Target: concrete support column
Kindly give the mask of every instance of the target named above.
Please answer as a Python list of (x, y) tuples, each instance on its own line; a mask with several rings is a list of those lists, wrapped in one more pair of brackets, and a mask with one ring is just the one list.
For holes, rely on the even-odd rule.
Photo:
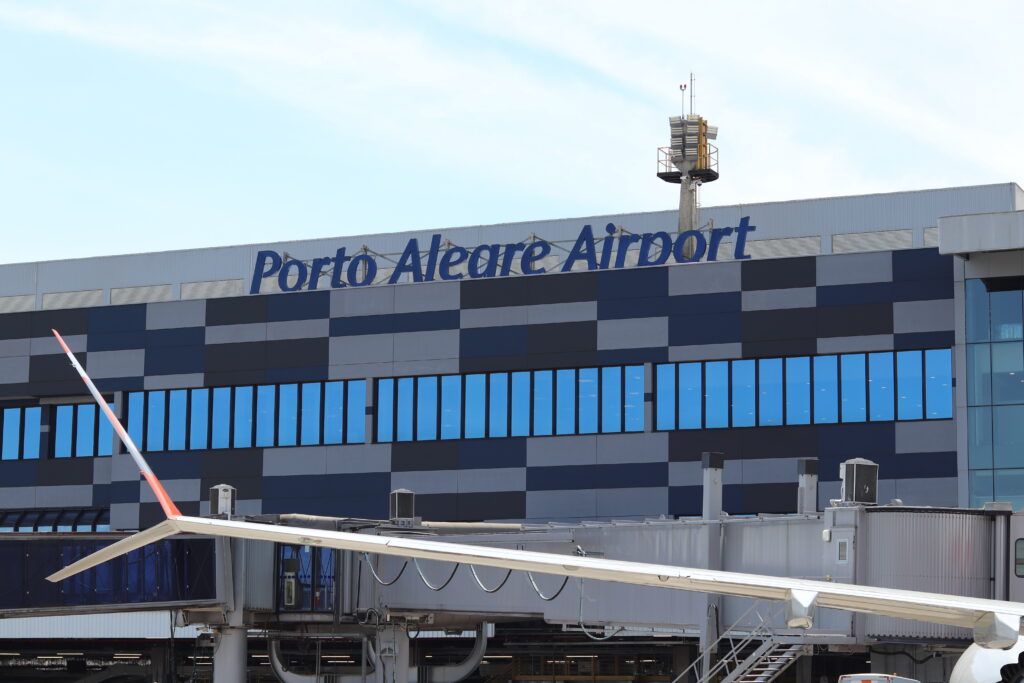
[[(704, 521), (703, 530), (703, 542), (707, 560), (706, 569), (722, 569), (723, 528), (722, 524), (723, 502), (723, 480), (724, 454), (720, 452), (703, 452), (702, 457), (703, 487), (702, 516)], [(706, 593), (704, 597), (704, 611), (700, 642), (701, 656), (701, 671), (704, 676), (712, 663), (712, 653), (707, 648), (720, 637), (718, 625), (720, 621), (721, 595)]]

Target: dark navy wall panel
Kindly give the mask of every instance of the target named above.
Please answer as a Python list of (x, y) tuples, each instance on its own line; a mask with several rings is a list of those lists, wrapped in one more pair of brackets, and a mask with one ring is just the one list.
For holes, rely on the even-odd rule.
[(206, 369), (205, 362), (206, 349), (202, 346), (175, 346), (173, 347), (158, 347), (147, 350), (145, 356), (145, 374), (150, 375), (182, 374), (191, 373), (201, 373)]
[(330, 319), (330, 336), (340, 336), (441, 330), (459, 328), (460, 314), (458, 310), (444, 310), (412, 313), (343, 317)]
[(330, 313), (330, 291), (315, 291), (309, 292), (267, 295), (267, 322), (328, 318)]
[(31, 325), (29, 337), (52, 337), (52, 330), (56, 329), (62, 336), (68, 336), (88, 333), (89, 309), (68, 309), (64, 310), (38, 311), (31, 313)]
[(98, 333), (143, 330), (146, 326), (146, 304), (133, 304), (131, 305), (122, 305), (108, 306), (89, 309), (87, 332), (91, 335)]
[(741, 338), (742, 320), (740, 311), (728, 313), (717, 313), (699, 314), (684, 316), (674, 316), (669, 319), (669, 344), (673, 346), (686, 345), (700, 345), (737, 342)]
[(537, 490), (607, 489), (612, 488), (657, 487), (668, 486), (668, 472), (667, 463), (653, 462), (649, 463), (607, 464), (532, 467), (527, 470), (527, 490)]
[(206, 300), (206, 325), (223, 325), (267, 322), (267, 296), (243, 296)]
[(526, 354), (528, 350), (529, 339), (527, 326), (502, 326), (464, 329), (460, 330), (460, 355), (464, 358), (471, 358), (489, 356), (501, 356)]

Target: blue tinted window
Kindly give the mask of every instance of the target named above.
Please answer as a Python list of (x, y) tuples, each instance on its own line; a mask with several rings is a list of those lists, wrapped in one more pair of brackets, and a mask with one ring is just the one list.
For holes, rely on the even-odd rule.
[(275, 445), (276, 404), (277, 387), (273, 385), (261, 385), (256, 388), (257, 409), (256, 432), (256, 446), (265, 447)]
[(211, 437), (211, 448), (230, 448), (231, 422), (231, 389), (227, 387), (221, 387), (213, 390), (213, 403)]
[(190, 449), (208, 449), (208, 433), (209, 389), (193, 389), (190, 395), (190, 408), (191, 412), (189, 444)]
[(582, 434), (596, 433), (598, 429), (598, 371), (595, 367), (578, 370), (579, 395), (578, 416), (578, 432)]
[(751, 360), (732, 361), (732, 426), (737, 427), (753, 426), (755, 422), (755, 412), (756, 390), (755, 383), (756, 361)]
[(897, 418), (903, 420), (922, 419), (923, 415), (922, 394), (923, 390), (922, 361), (920, 351), (902, 351), (897, 353)]
[(39, 407), (29, 407), (24, 410), (23, 417), (25, 425), (24, 432), (23, 455), (24, 459), (39, 459), (39, 437), (41, 421), (41, 413), (42, 409)]
[(508, 375), (504, 373), (492, 373), (489, 377), (489, 436), (494, 437), (504, 437), (508, 435)]
[(21, 448), (21, 410), (17, 408), (12, 408), (3, 410), (3, 426), (2, 459), (6, 460), (19, 459)]
[(966, 342), (988, 342), (990, 337), (989, 328), (989, 300), (988, 293), (981, 279), (970, 279), (965, 282), (966, 300)]
[(417, 440), (436, 440), (438, 436), (438, 388), (439, 382), (436, 376), (417, 378)]
[(414, 378), (400, 378), (397, 384), (396, 434), (396, 441), (413, 441), (413, 422)]
[(486, 375), (479, 374), (465, 376), (465, 438), (482, 438), (486, 436), (486, 414), (487, 406)]
[(531, 403), (530, 372), (513, 372), (512, 377), (511, 433), (512, 436), (526, 436), (530, 434), (530, 417)]
[(444, 376), (442, 380), (442, 390), (441, 439), (457, 439), (461, 437), (462, 389), (460, 376)]
[(338, 444), (343, 443), (344, 431), (344, 416), (345, 404), (344, 395), (345, 383), (336, 381), (324, 383), (323, 442), (327, 444)]
[(805, 356), (785, 359), (786, 385), (786, 424), (810, 424), (810, 359)]
[(834, 423), (838, 421), (838, 369), (836, 356), (816, 356), (813, 360), (813, 387), (814, 391), (813, 408), (813, 419), (816, 424), (827, 423)]
[(991, 356), (991, 401), (996, 404), (1019, 403), (1024, 403), (1024, 342), (1006, 342), (990, 344)]
[(278, 445), (283, 446), (297, 445), (297, 438), (298, 385), (294, 384), (283, 384), (278, 387)]
[(655, 417), (655, 428), (661, 430), (670, 430), (676, 428), (676, 364), (663, 364), (656, 366), (655, 377), (656, 384)]
[(1022, 324), (1022, 315), (1024, 311), (1022, 304), (1022, 291), (1018, 290), (996, 291), (989, 294), (991, 329), (991, 341), (1012, 340), (1021, 339), (1024, 328)]
[(678, 413), (678, 425), (680, 429), (698, 429), (702, 427), (702, 409), (703, 399), (702, 376), (702, 367), (700, 363), (683, 363), (679, 365), (678, 377), (679, 385), (678, 398), (679, 402)]
[(867, 383), (865, 359), (864, 354), (848, 354), (840, 357), (841, 389), (841, 418), (843, 422), (862, 422), (866, 420)]
[(758, 361), (759, 382), (758, 421), (760, 425), (774, 426), (783, 424), (783, 359), (763, 359)]
[(576, 430), (576, 371), (569, 369), (561, 369), (556, 372), (556, 434), (574, 434)]
[(874, 421), (889, 421), (894, 419), (894, 398), (895, 394), (894, 361), (892, 352), (868, 354), (870, 419)]
[(996, 406), (992, 408), (993, 422), (993, 459), (995, 468), (1015, 468), (1024, 467), (1024, 404), (1014, 406)]
[(935, 349), (925, 351), (925, 386), (927, 413), (928, 419), (952, 418), (952, 376), (951, 349)]
[(377, 441), (391, 441), (394, 437), (394, 380), (377, 380)]
[[(133, 392), (128, 394), (128, 423), (127, 430), (131, 440), (139, 450), (145, 450), (143, 437), (144, 433), (143, 427), (144, 423), (144, 406), (145, 394), (141, 392)], [(61, 424), (59, 408), (56, 416), (57, 422), (56, 427), (60, 430)], [(68, 457), (57, 455), (58, 451), (55, 450), (56, 457)]]
[(644, 431), (645, 413), (645, 397), (644, 366), (640, 365), (624, 367), (625, 383), (624, 422), (624, 430), (630, 432)]
[(347, 404), (346, 433), (345, 437), (346, 443), (366, 443), (366, 437), (365, 421), (366, 415), (366, 380), (352, 380), (347, 382)]
[(164, 450), (165, 413), (166, 391), (152, 391), (146, 394), (147, 400), (146, 451), (160, 451)]
[[(77, 415), (75, 457), (92, 457), (95, 452), (95, 444), (96, 406), (92, 404), (82, 404), (77, 406)], [(5, 419), (5, 433), (7, 424)]]
[(969, 469), (989, 469), (993, 467), (993, 423), (991, 407), (973, 407), (968, 409), (968, 455)]
[(186, 433), (188, 394), (187, 390), (175, 390), (168, 393), (168, 423), (167, 450), (186, 450)]
[(606, 433), (622, 432), (622, 408), (623, 404), (622, 391), (622, 367), (606, 367), (601, 369), (601, 432)]
[(971, 344), (966, 346), (967, 374), (967, 397), (968, 405), (987, 405), (992, 403), (992, 389), (991, 344)]
[(553, 371), (538, 371), (533, 373), (533, 435), (551, 435), (553, 430), (552, 417), (553, 403), (552, 399), (553, 383)]
[(312, 445), (320, 443), (320, 422), (321, 410), (320, 401), (321, 383), (304, 383), (301, 388), (301, 413), (300, 444), (305, 445)]
[(237, 448), (246, 448), (252, 446), (253, 430), (253, 419), (254, 387), (250, 386), (235, 387), (234, 396), (234, 429), (232, 447)]
[(706, 383), (705, 407), (706, 411), (706, 426), (710, 428), (729, 427), (729, 383), (728, 372), (729, 364), (726, 360), (718, 362), (705, 363)]

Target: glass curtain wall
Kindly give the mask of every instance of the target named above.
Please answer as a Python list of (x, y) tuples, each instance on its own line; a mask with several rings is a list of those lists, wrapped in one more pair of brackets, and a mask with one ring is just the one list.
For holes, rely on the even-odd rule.
[(968, 434), (968, 450), (970, 505), (975, 506), (995, 500), (1013, 503), (1016, 510), (1024, 507), (1024, 278), (970, 279), (966, 281), (966, 311)]

